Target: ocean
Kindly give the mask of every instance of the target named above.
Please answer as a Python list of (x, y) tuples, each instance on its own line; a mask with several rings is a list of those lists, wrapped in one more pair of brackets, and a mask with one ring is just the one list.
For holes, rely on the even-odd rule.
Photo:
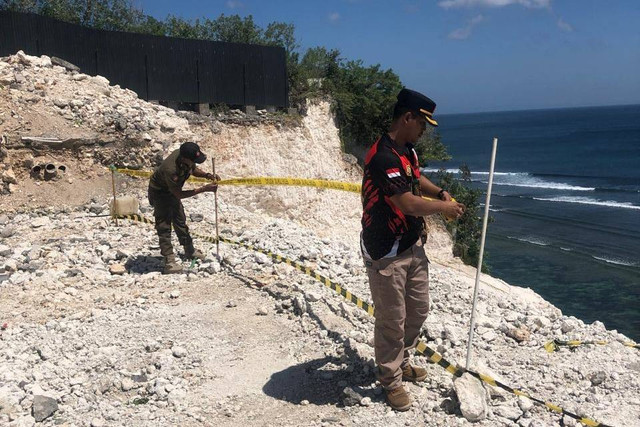
[(531, 288), (562, 310), (565, 315), (573, 315), (587, 322), (602, 321), (608, 329), (615, 329), (640, 342), (640, 105), (486, 113), (439, 115), (439, 132), (452, 157), (451, 162), (426, 164), (427, 176), (440, 167), (456, 173), (460, 164), (467, 164), (472, 172), (472, 185), (486, 192), (493, 136), (499, 138), (490, 210), (493, 220), (488, 227), (484, 257), (492, 274), (513, 285)]

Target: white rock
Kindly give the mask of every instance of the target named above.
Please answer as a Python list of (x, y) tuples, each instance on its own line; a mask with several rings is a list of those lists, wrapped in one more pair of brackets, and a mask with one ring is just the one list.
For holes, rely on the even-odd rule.
[(110, 83), (108, 79), (102, 76), (99, 75), (97, 76), (92, 77), (93, 82), (101, 86), (108, 87)]
[(497, 334), (493, 331), (488, 331), (482, 335), (482, 337), (486, 342), (490, 343), (494, 341), (497, 337)]
[(527, 412), (531, 410), (534, 406), (534, 402), (530, 399), (522, 396), (518, 396), (518, 398), (517, 402), (519, 407), (523, 412)]
[(534, 323), (540, 327), (543, 328), (549, 327), (551, 324), (551, 320), (546, 317), (542, 316), (541, 316), (534, 318)]
[(17, 263), (14, 259), (10, 259), (6, 261), (5, 260), (4, 267), (5, 271), (12, 272), (13, 272), (17, 271), (18, 267)]
[(52, 66), (51, 58), (50, 57), (46, 55), (41, 55), (39, 63), (40, 67), (47, 68), (51, 68)]
[(562, 333), (567, 333), (572, 331), (575, 330), (577, 325), (575, 321), (571, 319), (567, 319), (563, 321), (561, 325), (561, 329)]
[(5, 257), (10, 255), (13, 253), (12, 249), (8, 246), (4, 245), (0, 245), (0, 256), (1, 256)]
[(321, 298), (321, 297), (318, 293), (311, 291), (305, 293), (305, 297), (307, 301), (312, 302), (316, 302), (320, 300)]
[(109, 267), (109, 272), (113, 275), (122, 275), (127, 272), (125, 265), (121, 264), (117, 263), (119, 264), (111, 264)]
[(488, 397), (486, 391), (479, 380), (478, 380), (466, 372), (463, 376), (455, 380), (454, 385), (454, 389), (460, 403), (460, 409), (463, 415), (468, 421), (473, 422), (479, 421), (486, 418), (488, 411), (487, 401)]
[(9, 168), (2, 173), (2, 181), (12, 184), (17, 184), (17, 179), (14, 172), (12, 168)]
[(31, 227), (34, 228), (39, 228), (50, 224), (51, 222), (50, 218), (46, 216), (42, 216), (44, 217), (39, 217), (32, 221), (31, 223)]
[(501, 405), (493, 408), (493, 412), (498, 416), (512, 420), (516, 420), (522, 416), (522, 411), (517, 407), (509, 405)]
[(135, 382), (134, 384), (133, 380), (128, 377), (125, 378), (121, 380), (121, 389), (124, 391), (128, 391), (134, 388), (135, 386)]
[(372, 403), (372, 399), (369, 397), (365, 397), (360, 401), (360, 405), (365, 406), (370, 406)]
[(181, 358), (187, 355), (187, 352), (185, 348), (178, 346), (174, 346), (171, 350), (174, 357), (179, 358)]
[(21, 50), (19, 50), (14, 57), (21, 64), (29, 66), (32, 65), (33, 60), (38, 58), (27, 55)]
[(187, 394), (185, 390), (180, 389), (176, 389), (171, 391), (168, 395), (167, 400), (169, 404), (176, 405), (180, 403), (185, 399)]

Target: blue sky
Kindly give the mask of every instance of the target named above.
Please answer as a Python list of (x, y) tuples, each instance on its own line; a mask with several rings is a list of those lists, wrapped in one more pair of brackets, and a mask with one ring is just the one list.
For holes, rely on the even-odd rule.
[(319, 46), (338, 49), (346, 59), (362, 59), (366, 65), (377, 64), (395, 71), (406, 86), (421, 91), (436, 101), (438, 113), (452, 113), (640, 103), (640, 0), (377, 0), (328, 0), (322, 1), (242, 0), (197, 1), (136, 0), (145, 12), (162, 20), (170, 13), (187, 18), (207, 17), (214, 18), (222, 14), (253, 15), (255, 21), (264, 28), (271, 21), (294, 23), (302, 52), (310, 47)]

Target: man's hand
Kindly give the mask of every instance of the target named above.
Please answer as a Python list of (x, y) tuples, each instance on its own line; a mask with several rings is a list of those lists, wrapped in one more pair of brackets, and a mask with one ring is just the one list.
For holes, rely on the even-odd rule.
[(215, 175), (211, 173), (207, 173), (205, 177), (205, 178), (210, 180), (213, 181), (217, 181), (221, 180), (220, 176), (216, 174)]
[(207, 184), (201, 187), (201, 191), (204, 192), (215, 192), (217, 191), (218, 185), (215, 183), (209, 183), (211, 184)]
[(465, 208), (464, 204), (452, 201), (448, 201), (444, 203), (442, 212), (447, 218), (456, 219), (460, 218), (464, 212)]
[(448, 191), (444, 190), (442, 193), (438, 193), (442, 195), (439, 195), (440, 200), (447, 201), (447, 202), (452, 200), (452, 198)]

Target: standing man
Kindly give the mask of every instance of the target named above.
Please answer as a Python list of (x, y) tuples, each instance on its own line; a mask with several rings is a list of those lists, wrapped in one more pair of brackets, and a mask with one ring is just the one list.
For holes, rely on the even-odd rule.
[[(426, 241), (423, 216), (442, 213), (449, 217), (458, 218), (464, 213), (464, 205), (453, 201), (446, 190), (438, 187), (421, 175), (417, 155), (413, 147), (426, 129), (427, 124), (438, 126), (433, 116), (436, 105), (431, 99), (415, 91), (402, 89), (398, 95), (389, 132), (378, 139), (366, 154), (362, 190), (363, 212), (362, 221), (361, 246), (375, 309), (375, 357), (378, 368), (378, 378), (386, 392), (387, 401), (395, 410), (404, 411), (410, 408), (412, 401), (401, 381), (423, 381), (427, 375), (426, 369), (409, 364), (409, 350), (415, 347), (421, 327), (427, 316), (429, 305), (428, 262), (423, 245)], [(430, 201), (422, 199), (421, 194), (440, 200)]]
[(182, 190), (183, 185), (190, 175), (206, 178), (215, 181), (218, 177), (201, 170), (195, 166), (202, 163), (206, 160), (206, 155), (200, 151), (200, 147), (195, 142), (186, 142), (168, 156), (154, 172), (149, 183), (148, 194), (149, 202), (154, 208), (155, 226), (159, 239), (160, 250), (165, 262), (163, 274), (181, 273), (182, 267), (176, 260), (171, 241), (171, 235), (172, 223), (180, 243), (184, 248), (186, 257), (204, 259), (202, 252), (195, 249), (186, 222), (186, 217), (181, 199), (190, 197), (203, 192), (217, 192), (217, 183), (211, 183), (193, 190)]

